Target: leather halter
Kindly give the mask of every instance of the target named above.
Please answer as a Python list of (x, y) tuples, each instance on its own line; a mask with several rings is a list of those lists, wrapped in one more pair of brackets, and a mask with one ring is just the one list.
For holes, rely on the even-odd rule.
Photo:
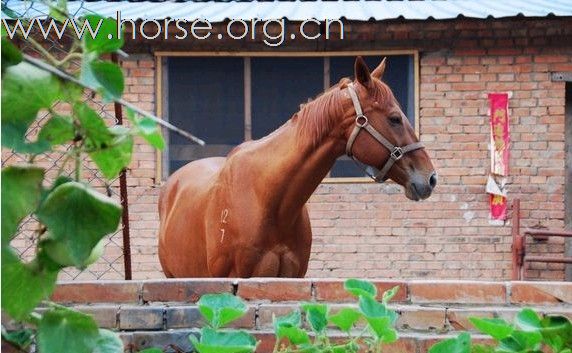
[(407, 153), (424, 147), (421, 141), (404, 146), (395, 146), (379, 133), (373, 126), (369, 124), (368, 118), (364, 114), (354, 87), (352, 82), (347, 87), (356, 112), (355, 126), (346, 144), (346, 154), (350, 157), (357, 163), (356, 159), (352, 153), (352, 147), (357, 137), (362, 130), (366, 131), (382, 145), (390, 151), (390, 156), (380, 171), (375, 176), (363, 168), (364, 172), (376, 182), (381, 183), (387, 179), (387, 174), (395, 162), (402, 158)]

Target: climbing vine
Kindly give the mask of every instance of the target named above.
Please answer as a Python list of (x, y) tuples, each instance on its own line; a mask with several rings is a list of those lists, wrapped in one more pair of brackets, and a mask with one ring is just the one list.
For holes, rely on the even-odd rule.
[[(346, 307), (333, 314), (327, 304), (312, 302), (302, 302), (299, 309), (281, 317), (273, 317), (273, 323), (275, 338), (273, 353), (293, 353), (297, 352), (318, 353), (351, 353), (364, 352), (379, 353), (384, 345), (397, 341), (398, 337), (395, 326), (398, 316), (396, 312), (388, 307), (387, 303), (397, 292), (399, 286), (383, 293), (381, 301), (377, 300), (377, 289), (371, 282), (354, 279), (345, 280), (344, 289), (357, 298), (357, 308)], [(199, 310), (208, 324), (200, 330), (200, 338), (189, 336), (194, 348), (200, 353), (216, 353), (220, 352), (235, 353), (255, 352), (258, 343), (252, 335), (244, 331), (223, 328), (228, 324), (245, 315), (248, 309), (245, 303), (238, 297), (227, 293), (204, 295), (198, 302)], [(346, 335), (347, 339), (331, 340), (328, 335), (328, 328), (336, 328)], [(365, 323), (356, 333), (357, 322)], [(302, 316), (307, 320), (308, 328), (303, 325)]]
[[(123, 352), (123, 345), (117, 333), (99, 328), (91, 316), (72, 310), (49, 301), (59, 272), (66, 267), (72, 266), (81, 269), (96, 261), (103, 251), (102, 238), (118, 229), (123, 207), (115, 200), (94, 190), (84, 179), (82, 160), (88, 156), (108, 181), (114, 178), (131, 162), (134, 136), (140, 136), (157, 149), (164, 145), (160, 130), (153, 119), (128, 110), (130, 126), (107, 126), (102, 116), (85, 101), (84, 96), (95, 91), (105, 103), (120, 100), (124, 87), (122, 68), (104, 58), (122, 48), (123, 40), (116, 37), (116, 21), (89, 14), (80, 20), (100, 25), (96, 36), (85, 35), (82, 39), (74, 38), (65, 56), (56, 57), (31, 38), (20, 38), (42, 55), (40, 59), (27, 56), (9, 39), (6, 28), (2, 27), (1, 39), (2, 77), (1, 98), (2, 146), (27, 157), (28, 164), (3, 167), (1, 173), (1, 238), (2, 310), (13, 319), (25, 323), (28, 328), (13, 332), (2, 331), (2, 340), (21, 351), (29, 351), (34, 344), (40, 353), (110, 353)], [(34, 258), (25, 263), (12, 248), (11, 243), (23, 219), (33, 215), (39, 223), (34, 235), (37, 245)], [(44, 153), (64, 153), (63, 164), (55, 176), (47, 176), (47, 170), (35, 162), (38, 155)], [(62, 23), (69, 17), (63, 1), (50, 4), (51, 16)], [(48, 115), (34, 140), (28, 138), (30, 126), (38, 120), (38, 115)], [(65, 113), (60, 112), (55, 106), (69, 106)], [(66, 168), (73, 170), (70, 177), (65, 172)], [(2, 3), (2, 12), (10, 13)], [(71, 65), (81, 67), (74, 72)]]

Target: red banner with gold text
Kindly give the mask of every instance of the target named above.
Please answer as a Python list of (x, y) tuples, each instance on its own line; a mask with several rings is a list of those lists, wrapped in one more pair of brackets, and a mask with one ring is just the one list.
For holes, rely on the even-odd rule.
[[(490, 198), (490, 215), (492, 220), (505, 220), (507, 216), (507, 200), (506, 193), (504, 189), (504, 177), (508, 177), (509, 167), (509, 150), (510, 138), (508, 108), (508, 93), (490, 93), (488, 96), (490, 108), (490, 126), (491, 172), (491, 176), (496, 184), (497, 188), (489, 188)], [(492, 193), (490, 189), (497, 189)]]

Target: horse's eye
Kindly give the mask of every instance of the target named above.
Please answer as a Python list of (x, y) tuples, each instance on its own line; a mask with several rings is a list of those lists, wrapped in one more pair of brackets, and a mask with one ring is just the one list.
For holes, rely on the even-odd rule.
[(402, 121), (401, 117), (397, 116), (391, 116), (390, 115), (389, 120), (392, 125), (399, 125), (403, 122)]

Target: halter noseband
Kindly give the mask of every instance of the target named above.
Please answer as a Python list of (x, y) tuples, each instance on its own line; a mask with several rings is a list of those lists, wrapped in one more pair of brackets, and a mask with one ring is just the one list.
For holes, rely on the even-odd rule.
[(365, 169), (364, 172), (375, 181), (379, 183), (384, 182), (387, 174), (395, 162), (402, 158), (407, 153), (424, 147), (422, 143), (420, 142), (413, 143), (402, 147), (395, 146), (380, 134), (374, 127), (369, 124), (368, 118), (364, 115), (357, 95), (352, 83), (350, 83), (347, 88), (353, 103), (356, 113), (355, 126), (347, 142), (346, 149), (346, 154), (350, 157), (357, 163), (356, 159), (352, 153), (352, 147), (359, 133), (364, 129), (375, 139), (382, 145), (390, 151), (390, 155), (387, 161), (380, 171), (375, 176)]

